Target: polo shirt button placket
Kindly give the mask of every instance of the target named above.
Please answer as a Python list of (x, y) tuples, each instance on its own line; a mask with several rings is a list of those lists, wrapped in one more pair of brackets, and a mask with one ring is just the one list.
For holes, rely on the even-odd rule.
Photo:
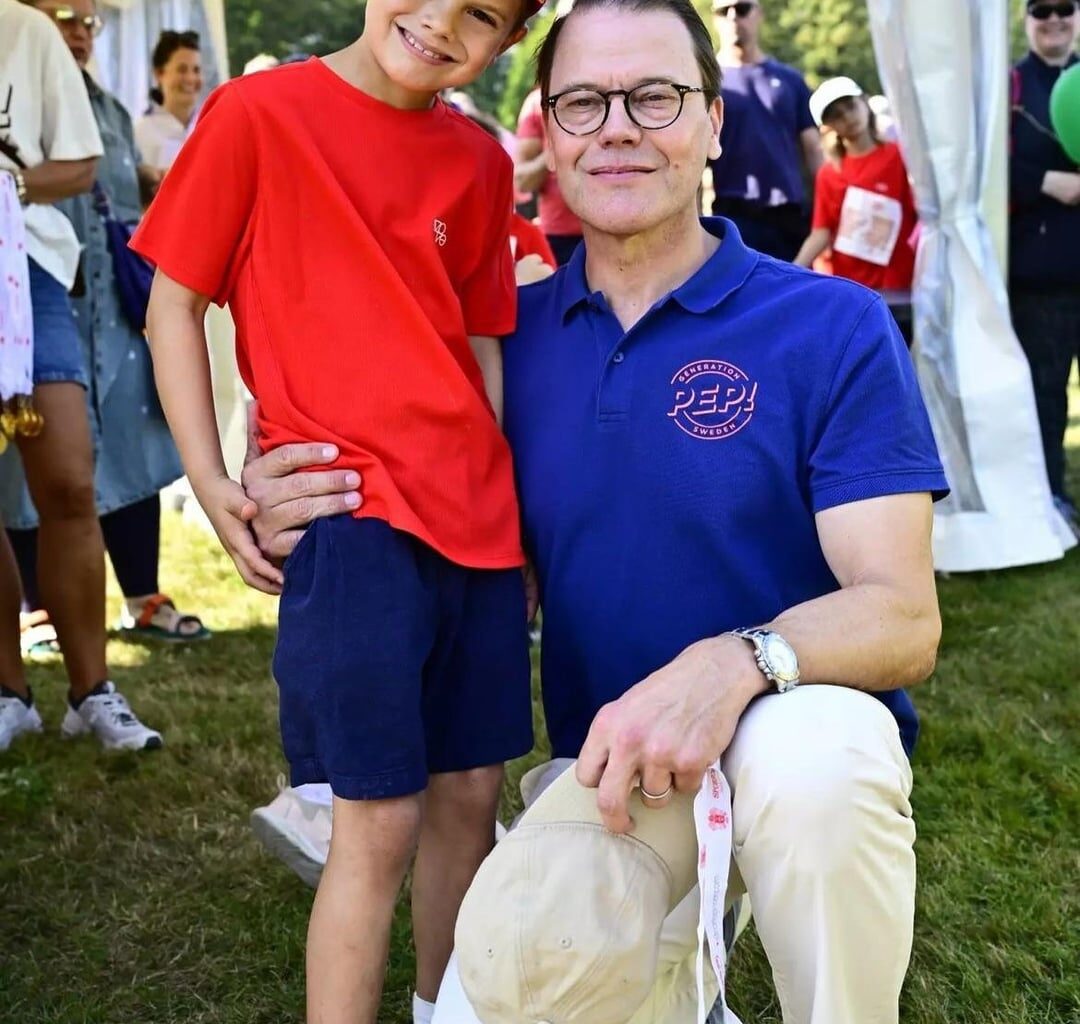
[(633, 377), (632, 366), (623, 350), (619, 349), (611, 354), (602, 379), (599, 409), (599, 422), (616, 423), (626, 422), (630, 409)]

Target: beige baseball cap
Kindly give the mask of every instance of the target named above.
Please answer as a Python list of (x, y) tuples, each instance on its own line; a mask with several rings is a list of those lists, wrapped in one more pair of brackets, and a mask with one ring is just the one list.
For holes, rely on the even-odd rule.
[(696, 884), (698, 844), (693, 821), (693, 796), (675, 794), (664, 809), (648, 809), (635, 789), (629, 804), (636, 828), (627, 836), (605, 830), (596, 805), (596, 791), (583, 788), (570, 769), (549, 786), (483, 863), (462, 903), (454, 941), (463, 988), (482, 1024), (626, 1024), (651, 994), (656, 979), (661, 930), (666, 918)]

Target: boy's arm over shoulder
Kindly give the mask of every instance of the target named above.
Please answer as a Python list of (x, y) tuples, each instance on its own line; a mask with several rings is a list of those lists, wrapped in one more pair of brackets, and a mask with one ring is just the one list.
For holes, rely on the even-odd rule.
[(191, 138), (184, 145), (132, 239), (131, 247), (163, 270), (172, 279), (222, 305), (226, 302), (250, 239), (258, 190), (258, 133), (244, 100), (242, 80), (221, 85), (207, 100)]

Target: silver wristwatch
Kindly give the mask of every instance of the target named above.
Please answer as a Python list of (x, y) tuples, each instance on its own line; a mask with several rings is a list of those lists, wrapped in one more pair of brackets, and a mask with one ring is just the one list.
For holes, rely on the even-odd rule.
[(738, 628), (730, 631), (731, 635), (738, 636), (751, 642), (754, 646), (755, 658), (759, 669), (776, 689), (778, 693), (785, 693), (799, 685), (800, 679), (798, 660), (793, 648), (776, 632), (760, 628)]

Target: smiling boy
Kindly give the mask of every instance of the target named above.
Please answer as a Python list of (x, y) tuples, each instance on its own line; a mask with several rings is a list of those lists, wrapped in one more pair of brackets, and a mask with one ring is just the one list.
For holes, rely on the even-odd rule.
[[(438, 99), (439, 91), (471, 83), (523, 30), (534, 0), (368, 0), (363, 36), (339, 53), (229, 83), (214, 93), (132, 243), (158, 266), (147, 322), (161, 399), (196, 494), (246, 582), (282, 596), (274, 671), (279, 686), (281, 731), (293, 783), (330, 782), (334, 795), (332, 843), (310, 921), (307, 954), (309, 1024), (372, 1024), (376, 1021), (395, 899), (415, 851), (412, 898), (418, 973), (414, 1016), (425, 1021), (447, 959), (460, 898), (491, 844), (503, 762), (530, 750), (532, 739), (521, 548), (510, 455), (501, 431), (501, 358), (498, 339), (515, 327), (515, 291), (508, 239), (513, 170), (497, 143)], [(289, 442), (333, 440), (339, 455), (332, 472), (365, 488), (352, 514), (313, 522), (281, 573), (258, 553), (246, 525), (255, 507), (226, 473), (216, 432), (202, 323), (208, 302), (229, 303), (236, 325), (240, 372), (257, 399), (264, 451)]]

